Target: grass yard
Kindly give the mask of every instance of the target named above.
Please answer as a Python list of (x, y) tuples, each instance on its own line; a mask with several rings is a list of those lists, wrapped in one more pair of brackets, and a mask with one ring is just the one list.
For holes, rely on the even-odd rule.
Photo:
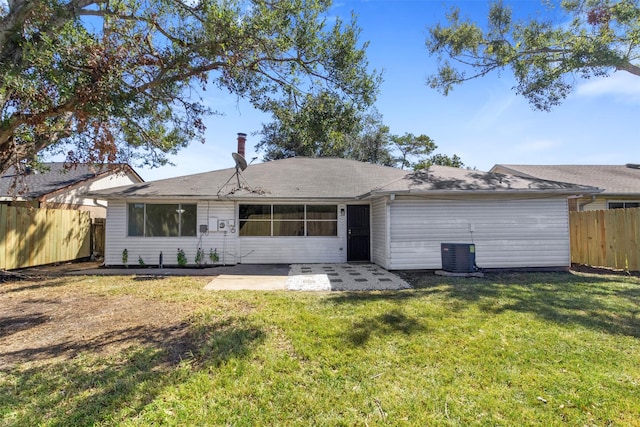
[(452, 279), (427, 275), (410, 277), (417, 289), (394, 292), (330, 293), (270, 292), (209, 292), (202, 290), (207, 278), (63, 277), (0, 283), (0, 426), (165, 425), (232, 426), (412, 426), (455, 425), (640, 426), (640, 278), (560, 273), (491, 275), (483, 279)]

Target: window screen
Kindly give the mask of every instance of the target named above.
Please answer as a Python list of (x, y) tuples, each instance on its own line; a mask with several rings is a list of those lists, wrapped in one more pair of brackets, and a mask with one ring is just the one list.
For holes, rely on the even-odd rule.
[(239, 205), (240, 237), (259, 236), (337, 236), (337, 224), (338, 220), (337, 205), (313, 205), (291, 204), (282, 204), (278, 205)]
[(197, 204), (156, 204), (130, 203), (128, 206), (128, 236), (163, 237), (196, 236), (197, 208)]

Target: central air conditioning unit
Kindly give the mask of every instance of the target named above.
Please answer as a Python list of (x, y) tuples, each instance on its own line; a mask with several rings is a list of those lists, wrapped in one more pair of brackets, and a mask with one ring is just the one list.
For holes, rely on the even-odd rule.
[(468, 243), (441, 243), (442, 270), (455, 273), (471, 273), (477, 270), (475, 262), (475, 245)]

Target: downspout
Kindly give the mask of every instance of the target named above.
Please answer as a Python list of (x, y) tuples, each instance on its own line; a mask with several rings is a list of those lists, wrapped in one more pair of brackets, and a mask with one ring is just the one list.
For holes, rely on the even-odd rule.
[(386, 264), (385, 268), (390, 270), (391, 266), (391, 209), (391, 205), (395, 199), (395, 194), (391, 194), (386, 204), (385, 220), (386, 246), (385, 250)]
[[(584, 207), (595, 202), (596, 197), (595, 195), (591, 195), (591, 200), (583, 204), (580, 204), (578, 205), (579, 211), (584, 211)], [(576, 196), (576, 198), (580, 197), (581, 196)]]
[(100, 204), (96, 198), (93, 198), (92, 200), (94, 205), (100, 207), (104, 208), (105, 210), (109, 207), (106, 205)]

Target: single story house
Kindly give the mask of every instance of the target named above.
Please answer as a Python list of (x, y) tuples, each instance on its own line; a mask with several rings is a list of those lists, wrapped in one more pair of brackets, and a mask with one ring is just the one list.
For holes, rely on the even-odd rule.
[(215, 251), (221, 264), (252, 263), (342, 263), (356, 261), (373, 262), (388, 270), (441, 268), (441, 243), (476, 243), (476, 263), (482, 268), (543, 267), (565, 267), (570, 265), (568, 214), (568, 197), (597, 194), (596, 188), (559, 182), (438, 166), (416, 172), (337, 158), (311, 158), (297, 157), (251, 165), (244, 170), (232, 168), (92, 192), (92, 196), (108, 199), (105, 264), (111, 266), (122, 265), (125, 249), (130, 263), (135, 263), (140, 256), (146, 264), (157, 264), (162, 251), (164, 264), (177, 264), (178, 250), (184, 251), (189, 264), (194, 264), (198, 253), (204, 253), (204, 261), (210, 262), (207, 254)]
[(67, 168), (63, 162), (43, 163), (43, 171), (38, 171), (27, 168), (20, 173), (14, 167), (0, 177), (0, 203), (18, 206), (30, 205), (34, 207), (66, 209), (75, 209), (89, 211), (92, 218), (106, 218), (106, 200), (88, 197), (84, 194), (90, 191), (97, 191), (111, 187), (141, 183), (145, 181), (127, 164), (81, 164)]
[(623, 208), (635, 208), (640, 207), (640, 164), (612, 165), (524, 165), (496, 164), (489, 172), (509, 174), (525, 177), (565, 182), (582, 185), (598, 187), (604, 191), (600, 193), (592, 194), (584, 194), (580, 197), (574, 197), (570, 199), (570, 210), (575, 211), (601, 210)]

